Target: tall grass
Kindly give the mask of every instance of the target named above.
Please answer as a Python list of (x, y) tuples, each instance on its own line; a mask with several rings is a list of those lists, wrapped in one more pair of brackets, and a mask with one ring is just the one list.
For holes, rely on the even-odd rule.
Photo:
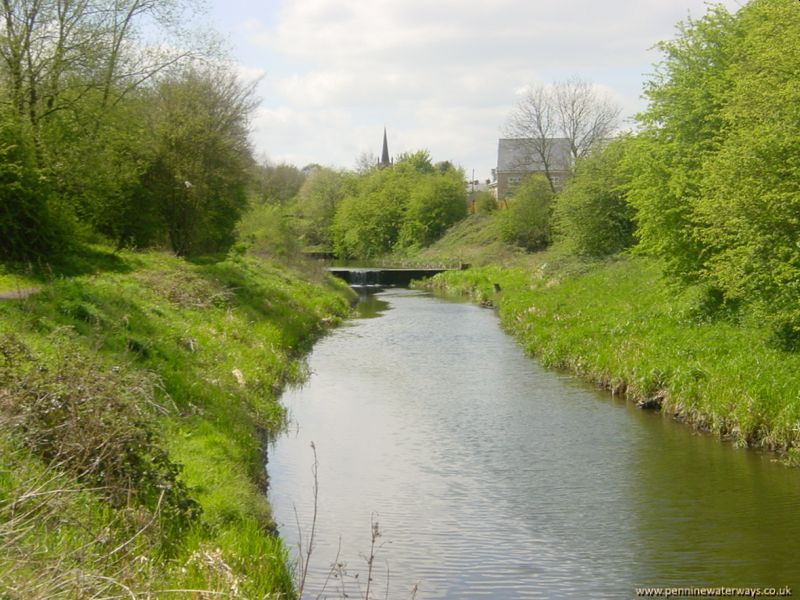
[(78, 275), (39, 279), (42, 290), (26, 299), (0, 302), (0, 593), (15, 598), (210, 597), (273, 598), (294, 596), (286, 551), (275, 534), (266, 497), (263, 458), (263, 435), (281, 427), (286, 418), (276, 396), (285, 383), (304, 377), (303, 356), (315, 339), (349, 312), (348, 289), (315, 273), (311, 278), (280, 265), (243, 256), (194, 264), (160, 253), (123, 253), (112, 259), (114, 269), (80, 269)]

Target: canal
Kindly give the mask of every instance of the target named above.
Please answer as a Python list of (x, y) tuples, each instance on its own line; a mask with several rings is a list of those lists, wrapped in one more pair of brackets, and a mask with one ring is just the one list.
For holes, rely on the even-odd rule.
[(552, 598), (556, 599), (633, 598), (637, 587), (752, 586), (800, 589), (800, 472), (774, 463), (770, 456), (736, 448), (657, 415), (642, 412), (564, 374), (542, 369), (501, 329), (494, 312), (469, 304), (442, 300), (419, 291), (393, 289), (363, 298), (358, 317), (320, 341), (309, 358), (311, 374), (304, 386), (288, 390), (282, 398), (291, 415), (289, 430), (269, 446), (270, 498), (282, 537), (296, 551), (299, 530), (308, 540), (314, 506), (313, 441), (318, 457), (318, 515), (305, 598), (364, 597), (373, 522), (379, 525), (370, 598)]

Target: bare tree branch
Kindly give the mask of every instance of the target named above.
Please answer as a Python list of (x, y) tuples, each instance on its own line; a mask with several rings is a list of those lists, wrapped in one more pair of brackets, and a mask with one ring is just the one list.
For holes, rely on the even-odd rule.
[(598, 144), (611, 136), (617, 126), (620, 109), (607, 95), (600, 92), (592, 84), (577, 77), (548, 85), (542, 84), (531, 85), (515, 104), (505, 127), (507, 137), (517, 139), (526, 151), (518, 160), (519, 164), (513, 166), (519, 170), (526, 170), (531, 164), (539, 164), (553, 191), (556, 190), (554, 172), (565, 157), (555, 155), (559, 139), (569, 146), (569, 170), (573, 167), (576, 160), (584, 156)]

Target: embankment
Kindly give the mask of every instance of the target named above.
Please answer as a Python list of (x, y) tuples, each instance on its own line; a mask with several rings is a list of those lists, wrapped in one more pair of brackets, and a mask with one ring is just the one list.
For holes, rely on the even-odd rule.
[(496, 307), (505, 329), (546, 366), (567, 369), (635, 402), (651, 407), (742, 445), (767, 448), (785, 454), (790, 462), (800, 463), (800, 354), (778, 350), (770, 344), (769, 332), (753, 313), (717, 310), (701, 289), (680, 290), (672, 288), (661, 276), (659, 266), (650, 260), (621, 258), (603, 262), (588, 263), (544, 253), (524, 267), (504, 268), (493, 266), (440, 274), (424, 285), (444, 293), (471, 296), (475, 301)]
[(266, 499), (262, 447), (263, 433), (278, 430), (286, 418), (276, 398), (281, 387), (304, 376), (302, 357), (316, 338), (349, 313), (349, 289), (321, 274), (299, 274), (283, 266), (247, 257), (233, 257), (221, 262), (191, 263), (160, 253), (117, 253), (95, 248), (101, 270), (44, 282), (40, 293), (0, 303), (0, 598), (189, 597), (289, 598), (294, 592), (285, 549), (275, 533)]

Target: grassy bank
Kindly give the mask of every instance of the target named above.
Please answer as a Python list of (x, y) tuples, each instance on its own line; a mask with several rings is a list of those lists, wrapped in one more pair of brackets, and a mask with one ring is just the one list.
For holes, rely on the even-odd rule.
[(348, 314), (348, 289), (317, 274), (315, 282), (280, 265), (245, 257), (194, 264), (163, 254), (110, 253), (100, 247), (67, 278), (4, 271), (5, 288), (42, 288), (25, 299), (0, 301), (0, 598), (166, 598), (187, 597), (285, 598), (294, 594), (284, 547), (274, 534), (264, 490), (263, 436), (281, 427), (285, 416), (275, 397), (284, 384), (304, 376), (301, 358), (319, 334)]
[(651, 260), (622, 258), (600, 262), (588, 262), (551, 252), (531, 256), (517, 267), (488, 266), (438, 275), (427, 285), (448, 294), (468, 295), (479, 302), (496, 306), (504, 327), (516, 336), (525, 349), (547, 366), (566, 369), (634, 401), (660, 408), (666, 413), (744, 445), (768, 448), (786, 453), (794, 463), (800, 456), (800, 354), (783, 352), (771, 346), (769, 330), (752, 314), (718, 311), (701, 289), (676, 290), (663, 281), (660, 266)]

